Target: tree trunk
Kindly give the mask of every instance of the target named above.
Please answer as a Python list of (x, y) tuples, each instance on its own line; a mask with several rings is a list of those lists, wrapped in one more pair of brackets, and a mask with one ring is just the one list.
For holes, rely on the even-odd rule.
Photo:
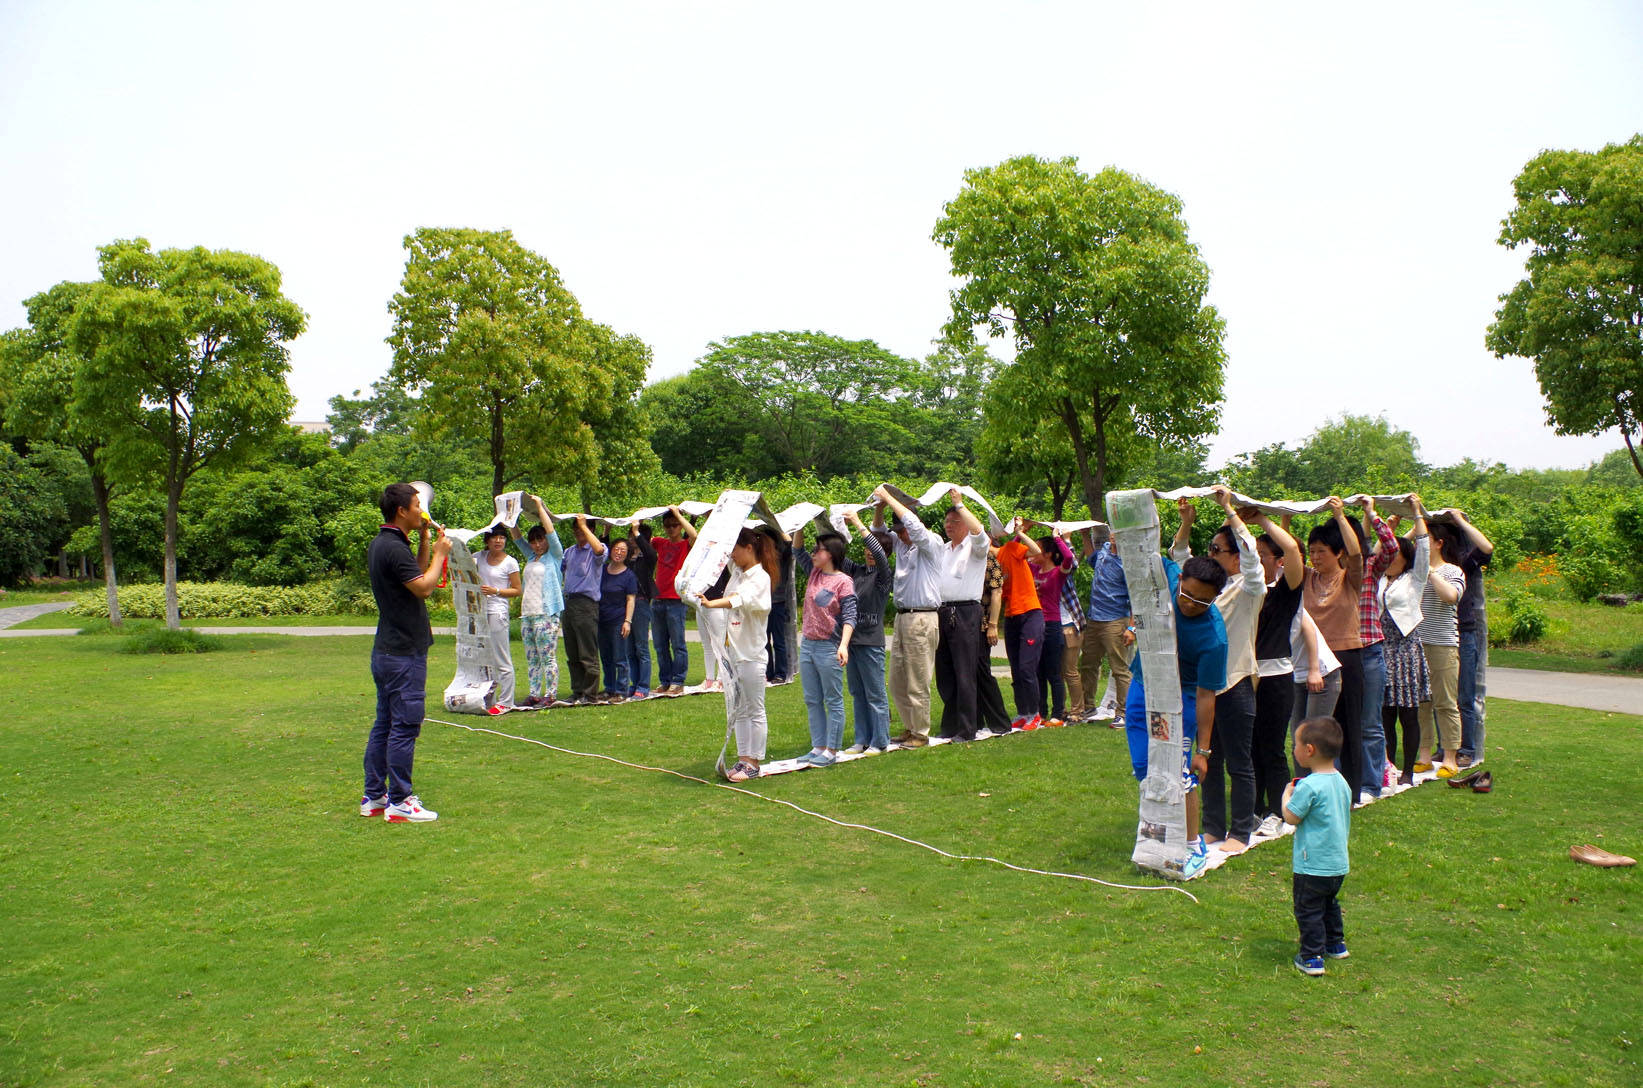
[(177, 585), (177, 555), (178, 513), (182, 486), (180, 478), (171, 482), (168, 489), (165, 517), (164, 568), (166, 619), (167, 627), (172, 630), (180, 630), (180, 614)]
[(493, 400), (491, 411), (490, 455), (493, 468), (493, 496), (503, 493), (505, 476), (505, 440), (503, 407), (499, 398)]
[(1643, 477), (1643, 460), (1640, 460), (1638, 452), (1634, 445), (1630, 435), (1624, 426), (1620, 426), (1620, 432), (1634, 466), (1640, 477)]
[(1060, 405), (1060, 415), (1067, 428), (1076, 458), (1078, 476), (1092, 518), (1104, 521), (1105, 439), (1098, 420), (1096, 432), (1096, 464), (1092, 473), (1090, 463), (1090, 450), (1087, 444), (1082, 421), (1071, 399), (1063, 399)]
[(98, 517), (102, 559), (110, 625), (118, 629), (123, 623), (117, 595), (117, 584), (113, 548), (109, 488), (101, 473), (93, 465), (91, 478)]

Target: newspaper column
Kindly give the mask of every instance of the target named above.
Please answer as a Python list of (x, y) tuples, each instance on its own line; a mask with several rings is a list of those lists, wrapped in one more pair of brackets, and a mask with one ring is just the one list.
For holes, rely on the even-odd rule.
[(463, 539), (451, 549), (449, 560), (449, 582), (457, 619), (456, 640), (457, 673), (444, 694), (444, 705), (450, 712), (488, 714), (494, 698), (495, 679), (491, 665), (492, 649), (477, 566)]
[(1174, 603), (1160, 554), (1160, 528), (1154, 491), (1146, 489), (1108, 493), (1106, 503), (1116, 551), (1121, 561), (1136, 625), (1136, 644), (1145, 681), (1148, 771), (1140, 786), (1138, 835), (1132, 857), (1136, 865), (1181, 880), (1189, 846), (1186, 835), (1182, 706), (1174, 618)]

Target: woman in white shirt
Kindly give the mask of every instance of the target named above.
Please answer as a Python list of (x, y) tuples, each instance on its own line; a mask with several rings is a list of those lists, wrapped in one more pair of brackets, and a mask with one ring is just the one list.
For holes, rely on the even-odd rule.
[(521, 596), (520, 564), (506, 552), (507, 532), (503, 526), (494, 525), (483, 533), (484, 550), (475, 557), (481, 584), (480, 592), (485, 597), (485, 612), (492, 651), (491, 666), (496, 675), (495, 705), (508, 709), (514, 705), (515, 683), (510, 641), (510, 612), (509, 599)]
[[(1419, 639), (1415, 636), (1422, 619), (1421, 601), (1428, 581), (1430, 543), (1425, 517), (1417, 496), (1410, 497), (1416, 512), (1413, 535), (1398, 540), (1398, 554), (1393, 556), (1383, 575), (1381, 594), (1383, 613), (1385, 680), (1382, 716), (1389, 760), (1399, 765), (1401, 785), (1411, 785), (1420, 737), (1420, 706), (1430, 703), (1430, 684), (1425, 655)], [(1398, 723), (1402, 725), (1403, 754), (1398, 761)]]
[(725, 685), (728, 729), (736, 738), (738, 759), (725, 775), (732, 783), (757, 778), (766, 753), (768, 730), (765, 709), (767, 626), (772, 603), (771, 584), (780, 576), (782, 565), (779, 550), (769, 535), (743, 527), (731, 552), (730, 575), (723, 596), (712, 600), (698, 596), (699, 609), (729, 611), (722, 645), (717, 646), (721, 680)]

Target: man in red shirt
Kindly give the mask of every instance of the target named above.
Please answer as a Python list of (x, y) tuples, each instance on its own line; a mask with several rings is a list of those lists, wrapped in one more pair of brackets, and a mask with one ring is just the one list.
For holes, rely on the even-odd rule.
[(679, 596), (674, 583), (697, 534), (695, 530), (677, 506), (671, 506), (662, 516), (663, 536), (652, 537), (651, 542), (656, 554), (656, 597), (653, 603), (653, 629), (657, 677), (655, 694), (682, 694), (688, 668), (688, 654), (685, 641), (686, 604)]

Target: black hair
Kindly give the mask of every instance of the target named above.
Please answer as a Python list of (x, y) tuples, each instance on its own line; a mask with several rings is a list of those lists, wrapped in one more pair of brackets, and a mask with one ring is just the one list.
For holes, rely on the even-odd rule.
[(488, 544), (489, 540), (493, 537), (500, 537), (505, 541), (509, 535), (506, 530), (502, 525), (498, 524), (489, 527), (482, 532), (482, 541)]
[(677, 516), (670, 509), (661, 515), (661, 522), (664, 528), (670, 525), (682, 524)]
[(1316, 543), (1322, 543), (1332, 552), (1338, 556), (1342, 555), (1346, 549), (1339, 525), (1333, 518), (1313, 527), (1309, 532), (1307, 540), (1308, 547)]
[(1224, 547), (1235, 556), (1239, 554), (1240, 549), (1235, 535), (1230, 525), (1223, 524), (1212, 536), (1212, 540), (1224, 539)]
[(1397, 541), (1397, 548), (1404, 561), (1404, 574), (1413, 568), (1416, 552), (1416, 546), (1413, 540), (1407, 537), (1399, 537)]
[(417, 497), (417, 493), (410, 483), (400, 482), (388, 485), (384, 490), (379, 505), (384, 523), (392, 523), (397, 516), (399, 509), (409, 509)]
[(531, 527), (528, 531), (526, 535), (527, 542), (534, 542), (546, 539), (547, 531), (543, 525), (538, 524)]
[(1180, 570), (1180, 579), (1184, 581), (1189, 578), (1199, 581), (1211, 586), (1217, 595), (1222, 591), (1227, 581), (1227, 573), (1216, 561), (1208, 556), (1201, 555), (1189, 558)]
[(1264, 545), (1270, 554), (1277, 558), (1282, 558), (1284, 553), (1275, 540), (1269, 535), (1264, 533), (1256, 538), (1257, 547)]
[(1434, 543), (1441, 544), (1443, 562), (1454, 564), (1461, 561), (1465, 549), (1460, 531), (1455, 525), (1445, 522), (1436, 522), (1428, 524), (1428, 531)]
[(844, 539), (835, 533), (825, 533), (818, 537), (812, 550), (821, 549), (826, 550), (830, 557), (833, 569), (837, 571), (842, 569), (846, 554)]
[(869, 532), (887, 557), (893, 555), (894, 539), (889, 530), (883, 529), (874, 529)]
[(1112, 533), (1109, 526), (1098, 524), (1092, 528), (1092, 543), (1095, 549), (1099, 550), (1103, 546), (1112, 539)]
[(654, 535), (649, 523), (641, 521), (634, 529), (635, 535), (642, 536), (647, 538)]
[(738, 534), (735, 546), (744, 546), (751, 549), (756, 561), (765, 571), (773, 586), (779, 582), (782, 574), (782, 559), (772, 535), (757, 528), (743, 527)]
[(1336, 719), (1330, 716), (1320, 716), (1307, 719), (1301, 722), (1296, 731), (1296, 744), (1311, 744), (1321, 758), (1333, 760), (1340, 755), (1344, 741), (1342, 728)]

